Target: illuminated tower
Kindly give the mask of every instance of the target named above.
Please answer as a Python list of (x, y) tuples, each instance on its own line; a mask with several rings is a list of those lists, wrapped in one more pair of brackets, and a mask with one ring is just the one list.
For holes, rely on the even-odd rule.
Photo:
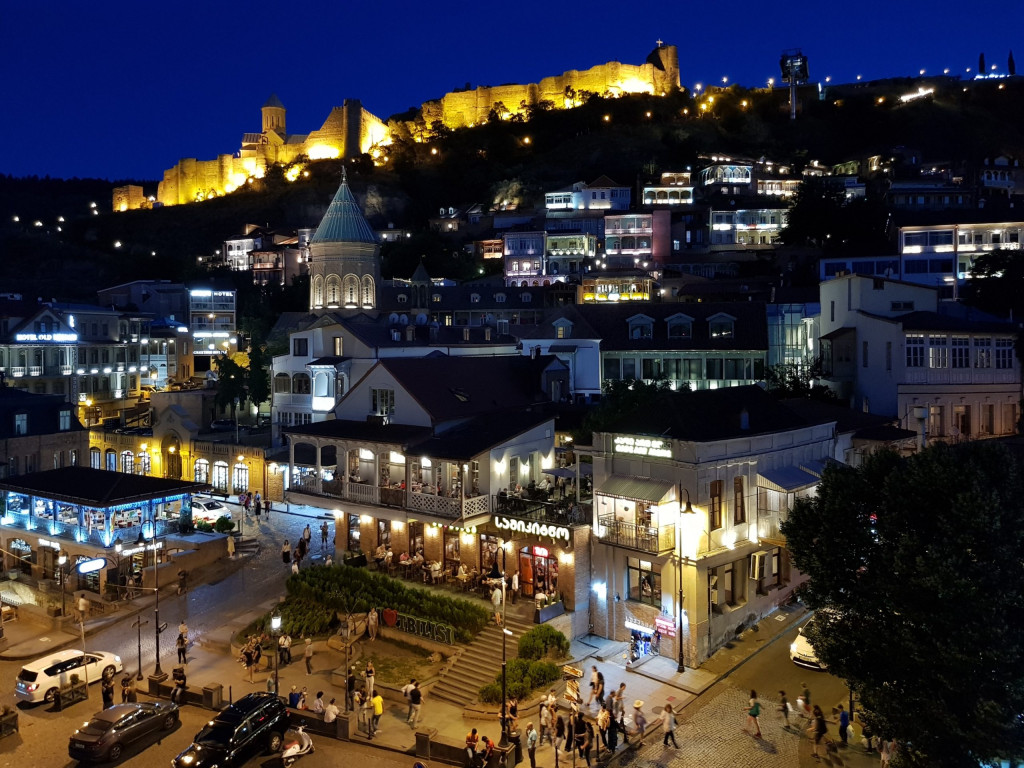
[(283, 137), (286, 135), (286, 111), (284, 106), (275, 94), (272, 94), (261, 108), (262, 118), (262, 132), (266, 133), (272, 131)]
[(347, 183), (347, 176), (343, 169), (342, 183), (310, 242), (310, 311), (317, 312), (332, 310), (374, 310), (377, 305), (376, 287), (380, 284), (380, 245), (376, 234), (364, 216)]
[(792, 50), (784, 51), (780, 59), (781, 79), (789, 84), (790, 90), (790, 120), (796, 120), (796, 97), (798, 84), (805, 83), (809, 77), (807, 59), (798, 48)]

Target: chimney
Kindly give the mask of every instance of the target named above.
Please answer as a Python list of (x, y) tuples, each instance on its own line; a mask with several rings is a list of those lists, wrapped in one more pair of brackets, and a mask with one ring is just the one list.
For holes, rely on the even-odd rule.
[(406, 341), (410, 342), (414, 340), (415, 334), (415, 326), (411, 325), (406, 327)]
[(744, 407), (740, 413), (740, 429), (747, 432), (750, 428), (749, 419), (749, 414), (748, 410)]

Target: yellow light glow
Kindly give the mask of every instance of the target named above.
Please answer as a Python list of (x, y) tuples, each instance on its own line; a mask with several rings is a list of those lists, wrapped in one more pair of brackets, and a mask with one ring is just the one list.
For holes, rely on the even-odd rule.
[(360, 518), (360, 522), (363, 523), (368, 523), (372, 522), (372, 517), (368, 515), (361, 515)]
[(308, 150), (307, 154), (310, 159), (336, 159), (340, 157), (341, 153), (339, 148), (328, 145), (315, 145)]

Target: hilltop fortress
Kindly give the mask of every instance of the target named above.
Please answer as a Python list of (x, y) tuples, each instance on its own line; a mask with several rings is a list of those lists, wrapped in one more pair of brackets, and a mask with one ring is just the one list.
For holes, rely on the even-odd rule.
[[(437, 122), (452, 129), (485, 123), (493, 109), (504, 118), (540, 104), (555, 108), (570, 108), (579, 104), (586, 93), (611, 96), (639, 93), (663, 95), (677, 91), (680, 86), (677, 48), (660, 42), (643, 64), (633, 65), (611, 62), (583, 71), (572, 70), (525, 85), (481, 86), (471, 90), (448, 93), (440, 99), (424, 102), (414, 118), (385, 122), (362, 107), (358, 99), (345, 99), (342, 106), (333, 108), (321, 128), (308, 134), (287, 134), (285, 106), (273, 95), (262, 107), (262, 131), (243, 134), (240, 149), (234, 154), (223, 154), (212, 160), (182, 159), (176, 166), (165, 171), (158, 189), (157, 200), (164, 205), (188, 203), (230, 193), (252, 178), (261, 178), (270, 165), (289, 165), (304, 159), (351, 158), (390, 143), (393, 132), (417, 137)], [(114, 210), (140, 207), (131, 202), (142, 195), (129, 195), (124, 188), (115, 191)]]

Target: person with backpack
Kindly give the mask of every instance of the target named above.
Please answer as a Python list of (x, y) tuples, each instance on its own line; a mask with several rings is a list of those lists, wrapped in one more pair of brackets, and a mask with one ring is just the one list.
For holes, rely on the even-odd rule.
[(762, 735), (759, 726), (760, 704), (755, 690), (751, 690), (749, 703), (746, 709), (747, 717), (745, 726), (743, 730), (749, 733), (748, 727), (753, 725), (756, 732), (752, 734), (755, 738), (761, 739)]

